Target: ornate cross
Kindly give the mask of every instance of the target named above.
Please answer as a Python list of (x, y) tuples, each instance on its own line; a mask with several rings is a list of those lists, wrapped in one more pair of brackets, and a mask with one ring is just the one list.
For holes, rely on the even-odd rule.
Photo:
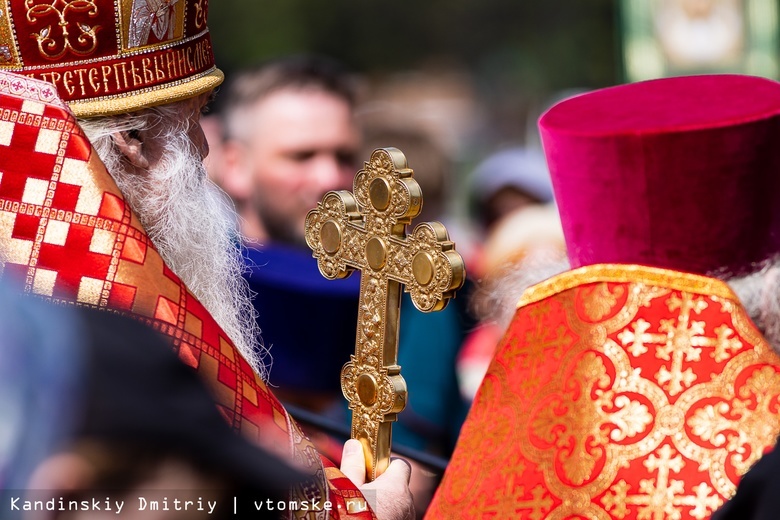
[(402, 283), (418, 309), (425, 312), (441, 310), (463, 284), (465, 277), (464, 263), (442, 224), (436, 222), (419, 224), (408, 237), (405, 228), (422, 209), (422, 194), (403, 153), (394, 148), (375, 150), (354, 181), (354, 195), (348, 191), (328, 192), (316, 208), (307, 215), (305, 228), (307, 245), (312, 248), (321, 273), (328, 279), (344, 278), (356, 270), (362, 271), (355, 353), (342, 369), (341, 386), (353, 415), (351, 435), (364, 445), (367, 479), (372, 480), (382, 473), (389, 464), (392, 423), (406, 406), (407, 390), (397, 362), (398, 337), (401, 289)]

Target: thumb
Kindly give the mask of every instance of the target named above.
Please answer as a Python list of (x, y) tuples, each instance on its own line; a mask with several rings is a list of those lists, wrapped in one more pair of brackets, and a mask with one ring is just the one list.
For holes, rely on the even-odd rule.
[(357, 439), (350, 439), (344, 444), (341, 465), (341, 470), (357, 487), (362, 486), (365, 482), (365, 473), (366, 475), (365, 460), (362, 444)]

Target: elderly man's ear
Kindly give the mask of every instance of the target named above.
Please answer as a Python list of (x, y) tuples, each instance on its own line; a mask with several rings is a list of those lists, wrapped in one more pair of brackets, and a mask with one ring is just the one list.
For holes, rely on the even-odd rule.
[(112, 134), (113, 139), (121, 153), (125, 156), (130, 163), (134, 166), (141, 169), (148, 169), (150, 165), (148, 158), (145, 156), (143, 148), (143, 141), (138, 131), (125, 131)]

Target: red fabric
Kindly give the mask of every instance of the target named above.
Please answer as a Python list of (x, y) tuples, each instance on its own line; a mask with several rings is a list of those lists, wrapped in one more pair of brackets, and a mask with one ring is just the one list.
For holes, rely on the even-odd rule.
[[(145, 19), (144, 24), (154, 25), (153, 15), (133, 15), (133, 9), (147, 2), (116, 0), (82, 0), (78, 2), (53, 2), (49, 0), (9, 0), (10, 14), (0, 17), (0, 42), (8, 48), (8, 55), (0, 57), (0, 66), (7, 70), (22, 72), (27, 75), (53, 84), (64, 101), (90, 100), (164, 87), (215, 70), (214, 58), (206, 22), (209, 0), (162, 0), (161, 5), (169, 2), (170, 6), (165, 12), (165, 30), (158, 37), (153, 29), (148, 30), (148, 36), (135, 42), (131, 40), (131, 20)], [(2, 34), (15, 35), (6, 42)]]
[(463, 427), (453, 456), (425, 519), (568, 519), (701, 520), (708, 517), (735, 491), (737, 481), (762, 454), (774, 445), (780, 426), (780, 361), (753, 326), (733, 294), (720, 281), (681, 274), (670, 287), (665, 282), (676, 273), (618, 265), (590, 277), (593, 266), (556, 277), (533, 288), (545, 295), (520, 307), (494, 358)]
[(44, 83), (0, 71), (0, 273), (5, 283), (60, 304), (75, 304), (128, 314), (171, 337), (181, 360), (195, 370), (213, 393), (218, 409), (233, 428), (259, 444), (299, 464), (314, 476), (310, 485), (293, 490), (294, 497), (306, 501), (313, 497), (330, 500), (335, 506), (328, 517), (371, 519), (374, 515), (355, 506), (363, 499), (354, 485), (335, 468), (321, 460), (318, 452), (261, 379), (257, 376), (207, 310), (165, 264), (63, 101), (49, 97), (50, 88)]
[(540, 129), (561, 216), (569, 257), (573, 267), (601, 263), (635, 263), (702, 273), (724, 269), (737, 274), (780, 251), (780, 153), (780, 84), (768, 79), (732, 75), (715, 75), (664, 79), (619, 86), (575, 97), (553, 107), (540, 119)]

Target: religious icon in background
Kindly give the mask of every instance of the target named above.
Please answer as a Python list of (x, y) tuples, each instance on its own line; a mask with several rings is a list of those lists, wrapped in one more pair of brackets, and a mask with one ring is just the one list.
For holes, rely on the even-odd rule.
[(778, 18), (776, 1), (770, 0), (625, 0), (621, 3), (623, 32), (623, 50), (626, 79), (632, 81), (689, 74), (735, 72), (777, 78), (779, 69), (777, 53), (778, 37)]
[(361, 271), (361, 285), (355, 353), (342, 369), (341, 379), (342, 389), (352, 411), (352, 437), (361, 441), (366, 452), (366, 480), (375, 480), (389, 465), (392, 423), (406, 406), (407, 390), (397, 359), (401, 290), (403, 283), (419, 311), (428, 312), (442, 310), (465, 281), (465, 265), (442, 224), (435, 222), (418, 224), (408, 237), (405, 228), (422, 210), (422, 194), (403, 153), (394, 148), (376, 149), (354, 179), (354, 194), (344, 190), (328, 192), (306, 218), (306, 241), (313, 251), (321, 273), (328, 279), (344, 278), (356, 270)]
[(655, 30), (664, 56), (673, 68), (695, 68), (705, 65), (733, 65), (739, 62), (745, 43), (745, 31), (744, 8), (742, 0), (661, 0), (653, 16)]

